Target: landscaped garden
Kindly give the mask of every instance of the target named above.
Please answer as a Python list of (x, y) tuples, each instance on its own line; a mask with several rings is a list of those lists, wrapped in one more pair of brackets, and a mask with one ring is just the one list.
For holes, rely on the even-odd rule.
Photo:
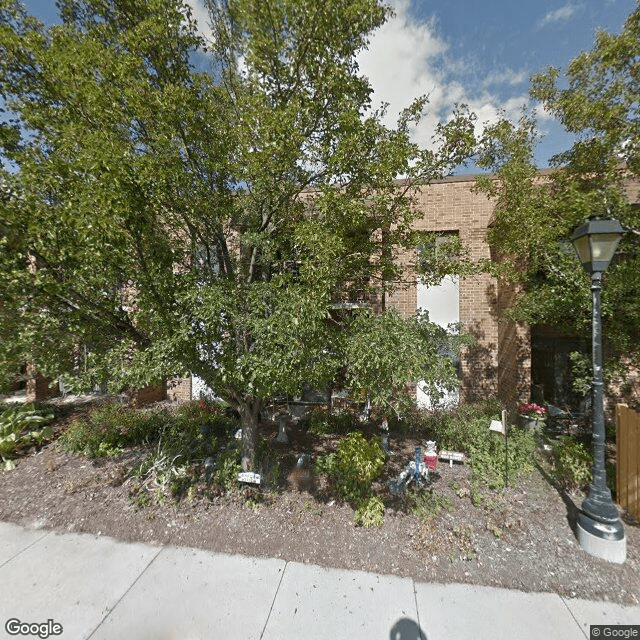
[[(237, 482), (241, 466), (237, 416), (223, 405), (202, 400), (176, 407), (161, 405), (137, 411), (119, 403), (74, 406), (48, 405), (12, 410), (11, 419), (2, 422), (3, 456), (15, 469), (0, 474), (0, 519), (34, 526), (104, 534), (123, 539), (194, 546), (225, 552), (270, 556), (325, 565), (415, 576), (418, 580), (471, 582), (636, 603), (640, 589), (640, 531), (637, 524), (627, 520), (628, 558), (622, 567), (587, 556), (578, 546), (570, 527), (590, 477), (590, 453), (579, 430), (567, 428), (554, 438), (511, 425), (506, 450), (504, 436), (488, 428), (501, 409), (494, 401), (438, 412), (418, 411), (402, 420), (389, 421), (388, 454), (382, 447), (380, 420), (361, 421), (357, 410), (316, 408), (300, 421), (281, 413), (260, 424), (256, 470), (260, 475), (260, 485)], [(440, 460), (425, 482), (412, 481), (399, 490), (398, 478), (430, 439), (439, 449), (465, 453), (464, 463)], [(286, 420), (289, 443), (277, 442), (279, 420)], [(43, 416), (36, 429), (27, 419), (20, 428), (19, 414)]]

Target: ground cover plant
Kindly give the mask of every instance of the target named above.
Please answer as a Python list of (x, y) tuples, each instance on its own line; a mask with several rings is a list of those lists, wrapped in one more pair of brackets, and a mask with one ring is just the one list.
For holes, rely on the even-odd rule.
[(54, 419), (54, 413), (50, 411), (37, 409), (34, 405), (17, 405), (5, 407), (0, 406), (0, 459), (5, 470), (12, 470), (16, 465), (12, 460), (18, 447), (33, 444), (40, 446), (44, 440), (52, 435), (52, 429), (46, 425)]
[[(239, 467), (239, 451), (233, 436), (238, 425), (237, 419), (230, 415), (225, 404), (203, 400), (184, 404), (178, 407), (137, 410), (118, 402), (110, 403), (71, 423), (57, 441), (58, 447), (65, 451), (96, 458), (117, 456), (130, 447), (139, 451), (134, 465), (126, 471), (126, 475), (133, 479), (131, 493), (136, 505), (145, 506), (156, 500), (160, 502), (193, 494), (195, 483), (206, 477), (225, 490), (230, 490), (235, 484)], [(212, 468), (206, 468), (209, 460)]]
[(503, 489), (509, 478), (513, 483), (519, 474), (530, 472), (533, 468), (536, 446), (534, 434), (514, 425), (508, 425), (508, 439), (506, 443), (502, 435), (489, 430), (490, 421), (500, 418), (501, 408), (498, 402), (492, 399), (481, 403), (462, 405), (454, 409), (429, 412), (419, 412), (413, 418), (415, 427), (436, 441), (439, 449), (459, 451), (468, 455), (472, 471), (472, 479), (474, 490), (491, 489)]
[(554, 476), (561, 486), (568, 490), (584, 488), (588, 485), (592, 478), (593, 455), (584, 444), (571, 435), (561, 435), (554, 444), (552, 460)]

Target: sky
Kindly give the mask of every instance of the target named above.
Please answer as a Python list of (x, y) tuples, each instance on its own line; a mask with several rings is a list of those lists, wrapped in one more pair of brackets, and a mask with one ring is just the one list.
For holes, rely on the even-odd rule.
[[(528, 95), (530, 75), (553, 66), (565, 71), (570, 61), (579, 53), (592, 47), (596, 30), (602, 28), (613, 33), (619, 33), (625, 19), (637, 6), (636, 0), (538, 0), (534, 2), (519, 2), (515, 0), (390, 0), (396, 14), (371, 39), (369, 47), (359, 58), (361, 72), (368, 76), (374, 89), (374, 107), (388, 102), (387, 124), (393, 126), (399, 112), (418, 96), (427, 94), (429, 98), (428, 114), (413, 136), (418, 143), (428, 145), (436, 122), (446, 120), (455, 103), (465, 103), (478, 115), (478, 124), (494, 121), (502, 111), (515, 121), (519, 117), (523, 105), (535, 106)], [(541, 168), (546, 167), (551, 156), (567, 148), (571, 141), (559, 124), (542, 111), (538, 110), (538, 123), (541, 140), (536, 153), (536, 163)], [(57, 18), (54, 0), (23, 0), (28, 10), (47, 24)], [(207, 34), (206, 13), (200, 0), (190, 0), (201, 31)]]

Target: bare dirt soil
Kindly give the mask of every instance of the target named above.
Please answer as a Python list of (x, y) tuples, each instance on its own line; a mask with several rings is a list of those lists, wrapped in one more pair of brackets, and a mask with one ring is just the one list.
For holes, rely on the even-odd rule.
[[(311, 489), (299, 491), (291, 473), (298, 453), (310, 453), (312, 458), (332, 447), (332, 437), (314, 436), (292, 428), (289, 445), (274, 444), (282, 454), (283, 466), (279, 488), (269, 491), (249, 487), (224, 496), (211, 491), (203, 480), (190, 495), (178, 501), (144, 504), (134, 490), (135, 481), (128, 472), (141, 450), (128, 450), (116, 457), (93, 460), (60, 452), (52, 441), (38, 450), (24, 451), (14, 471), (0, 472), (0, 519), (31, 527), (107, 535), (126, 541), (196, 547), (213, 551), (279, 558), (324, 566), (399, 575), (427, 582), (480, 584), (530, 591), (551, 591), (566, 596), (636, 605), (640, 603), (640, 526), (625, 516), (628, 560), (620, 566), (590, 556), (580, 549), (572, 529), (583, 494), (568, 495), (555, 486), (543, 463), (530, 475), (502, 492), (485, 491), (483, 503), (475, 507), (470, 498), (470, 470), (468, 465), (440, 463), (429, 487), (440, 498), (444, 507), (434, 516), (422, 519), (412, 513), (406, 498), (391, 496), (387, 486), (412, 458), (415, 445), (425, 445), (409, 436), (390, 438), (392, 454), (377, 488), (385, 503), (384, 525), (368, 528), (353, 525), (354, 509), (333, 499), (322, 476)], [(273, 424), (265, 424), (262, 435), (273, 441), (277, 430)], [(56, 424), (57, 434), (71, 418), (71, 413)]]

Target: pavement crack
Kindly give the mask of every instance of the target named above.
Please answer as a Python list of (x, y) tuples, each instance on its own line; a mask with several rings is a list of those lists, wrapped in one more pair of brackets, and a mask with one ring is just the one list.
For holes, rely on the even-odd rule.
[(413, 590), (416, 619), (417, 624), (420, 635), (420, 640), (428, 640), (422, 628), (420, 618), (417, 597), (416, 582), (413, 578), (411, 581)]
[(107, 619), (141, 578), (144, 575), (151, 565), (163, 551), (164, 547), (161, 547), (155, 555), (150, 560), (134, 580), (115, 603), (105, 614), (97, 625), (86, 638), (86, 640), (90, 640)]
[(589, 640), (589, 637), (583, 629), (580, 623), (575, 616), (573, 612), (567, 603), (564, 597), (559, 594), (557, 594), (563, 603), (578, 626), (580, 630), (584, 636), (586, 640)]
[(289, 563), (289, 561), (285, 561), (281, 576), (274, 594), (273, 598), (265, 623), (261, 632), (259, 640), (262, 640), (272, 613), (275, 603), (278, 594), (286, 571)]
[(29, 549), (51, 535), (51, 531), (43, 532), (43, 535), (18, 551), (16, 553), (0, 564), (0, 567), (4, 567), (7, 564), (11, 562), (16, 558), (27, 551)]

